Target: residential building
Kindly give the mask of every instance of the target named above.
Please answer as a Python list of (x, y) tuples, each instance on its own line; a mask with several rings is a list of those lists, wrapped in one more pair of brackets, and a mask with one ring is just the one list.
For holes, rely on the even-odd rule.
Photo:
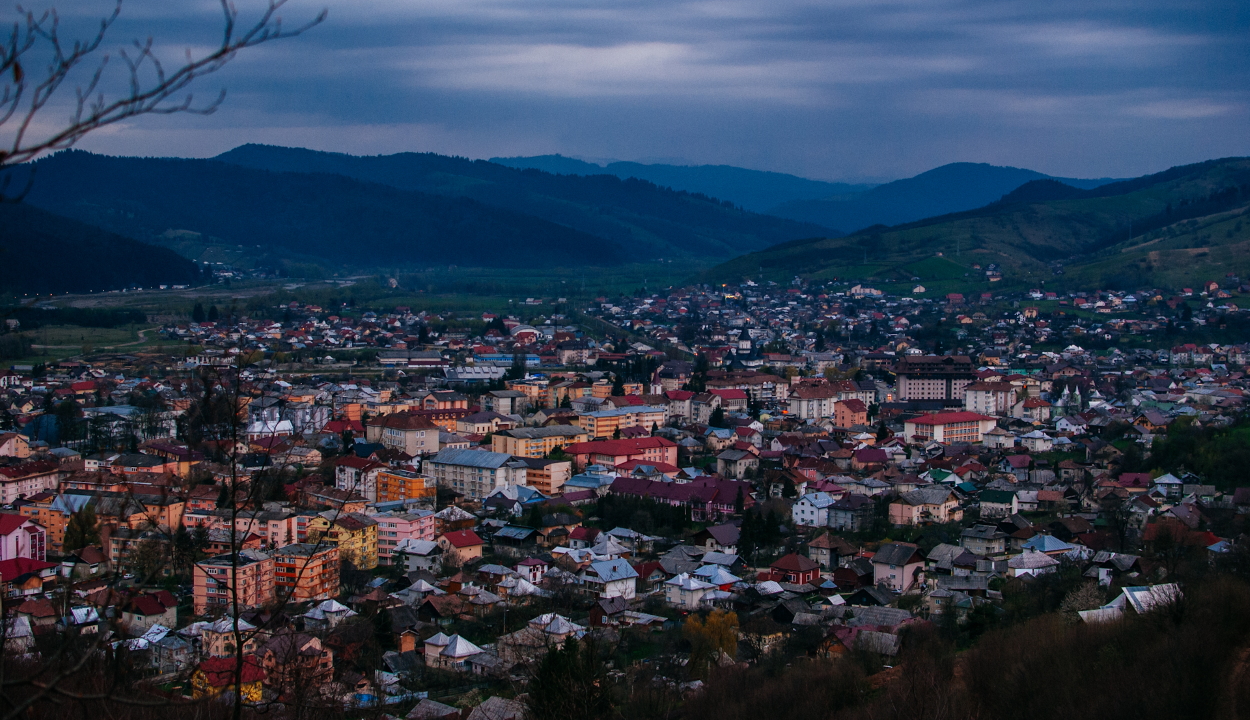
[(971, 359), (966, 356), (903, 356), (895, 362), (896, 384), (896, 398), (901, 401), (918, 400), (942, 400), (953, 406), (963, 405), (966, 386), (975, 381), (975, 368)]
[(451, 563), (457, 566), (461, 566), (482, 557), (485, 543), (472, 529), (464, 529), (445, 533), (437, 538), (437, 542), (443, 553)]
[(581, 573), (581, 581), (600, 598), (614, 598), (618, 597), (630, 600), (636, 596), (636, 585), (638, 574), (625, 559), (615, 559), (593, 562)]
[(46, 560), (47, 540), (45, 528), (21, 514), (0, 513), (0, 561), (18, 558), (25, 558), (41, 561)]
[(372, 517), (377, 523), (378, 545), (377, 550), (379, 564), (390, 565), (397, 547), (406, 540), (415, 540), (434, 541), (436, 534), (434, 512), (430, 510), (417, 509), (406, 512), (389, 512), (376, 514)]
[(369, 419), (365, 424), (367, 442), (379, 443), (388, 448), (394, 449), (412, 456), (422, 456), (438, 452), (440, 426), (431, 421), (428, 417), (408, 412), (397, 412)]
[(527, 465), (507, 454), (473, 449), (446, 449), (423, 462), (423, 470), (436, 481), (438, 486), (447, 488), (459, 493), (469, 500), (481, 500), (497, 489), (513, 485), (527, 485)]
[(612, 468), (634, 459), (644, 463), (665, 463), (676, 466), (678, 461), (678, 447), (676, 443), (663, 437), (647, 437), (645, 438), (593, 441), (573, 444), (565, 447), (565, 451), (574, 458), (575, 467), (580, 471), (589, 465), (601, 465)]
[(984, 434), (995, 428), (997, 422), (995, 418), (977, 413), (962, 411), (923, 415), (906, 420), (904, 434), (907, 441), (921, 444), (931, 441), (942, 443), (980, 443)]
[(378, 521), (359, 513), (348, 513), (334, 510), (324, 512), (309, 521), (307, 535), (308, 542), (316, 543), (323, 537), (328, 542), (338, 547), (340, 559), (353, 563), (358, 569), (367, 570), (373, 569), (378, 563)]
[(298, 543), (279, 548), (273, 552), (276, 597), (281, 601), (298, 603), (308, 601), (318, 601), (337, 597), (340, 590), (340, 564), (339, 547), (328, 542), (319, 544), (313, 543)]
[(655, 427), (663, 427), (667, 420), (667, 407), (639, 406), (630, 406), (622, 408), (581, 414), (576, 417), (576, 424), (583, 429), (593, 438), (612, 438), (617, 431), (632, 427), (640, 427), (649, 430)]
[[(347, 491), (360, 495), (369, 502), (377, 502), (377, 475), (388, 467), (385, 464), (353, 456), (348, 456), (334, 460), (335, 472), (335, 486), (338, 490)], [(437, 431), (434, 435), (437, 444)]]
[(923, 582), (924, 557), (917, 545), (909, 543), (885, 543), (877, 550), (872, 559), (874, 571), (874, 585), (885, 586), (894, 591), (905, 593)]
[(208, 558), (195, 564), (193, 570), (193, 611), (199, 615), (223, 611), (234, 604), (237, 596), (237, 611), (261, 607), (275, 599), (275, 569), (273, 556), (258, 550), (242, 550), (234, 555), (226, 554)]
[(592, 437), (585, 429), (574, 425), (554, 425), (545, 427), (517, 428), (504, 430), (491, 436), (492, 451), (520, 457), (539, 458), (545, 457), (556, 448), (565, 448), (576, 443), (585, 443)]
[(922, 524), (956, 522), (962, 520), (962, 511), (952, 490), (945, 486), (929, 486), (903, 493), (900, 497), (889, 505), (889, 520), (894, 525), (917, 525)]
[(437, 492), (437, 484), (434, 478), (411, 470), (387, 467), (378, 471), (375, 476), (376, 490), (376, 502), (380, 503), (418, 499), (433, 508)]

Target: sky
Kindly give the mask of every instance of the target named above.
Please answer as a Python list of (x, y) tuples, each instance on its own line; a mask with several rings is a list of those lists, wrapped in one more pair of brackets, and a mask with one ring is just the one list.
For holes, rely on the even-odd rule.
[[(226, 103), (213, 115), (147, 117), (98, 131), (78, 144), (83, 149), (113, 154), (204, 157), (250, 141), (363, 154), (428, 151), (479, 158), (556, 153), (577, 157), (733, 165), (830, 180), (877, 181), (906, 177), (952, 161), (990, 162), (1071, 177), (1129, 177), (1209, 158), (1250, 154), (1250, 7), (1242, 0), (1171, 2), (1152, 0), (964, 1), (960, 0), (291, 0), (282, 13), (290, 25), (328, 9), (327, 21), (302, 36), (253, 48), (196, 86), (201, 98), (227, 89)], [(216, 0), (127, 0), (105, 47), (150, 35), (171, 63), (188, 47), (200, 52), (221, 32), (220, 11)], [(64, 32), (87, 33), (88, 21), (112, 10), (112, 0), (58, 0)], [(262, 6), (259, 0), (235, 0), (245, 18)]]

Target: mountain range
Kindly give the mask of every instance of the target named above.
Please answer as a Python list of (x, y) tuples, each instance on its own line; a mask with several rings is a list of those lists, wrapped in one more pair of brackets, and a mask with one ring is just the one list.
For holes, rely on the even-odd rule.
[[(828, 225), (755, 213), (709, 193), (755, 182), (757, 204), (791, 193), (824, 192), (836, 184), (728, 167), (611, 163), (623, 172), (644, 168), (659, 180), (682, 178), (689, 190), (607, 173), (556, 173), (425, 152), (366, 157), (260, 145), (244, 145), (211, 159), (112, 157), (68, 150), (6, 171), (8, 187), (23, 187), (34, 176), (22, 212), (8, 207), (0, 250), (9, 254), (0, 288), (22, 292), (73, 291), (140, 284), (183, 283), (194, 277), (195, 266), (177, 256), (276, 268), (295, 276), (316, 266), (318, 272), (369, 271), (384, 267), (606, 268), (663, 259), (697, 271), (721, 262), (701, 279), (836, 277), (948, 280), (976, 276), (974, 264), (996, 265), (1005, 278), (1048, 277), (1060, 260), (1071, 279), (1086, 265), (1116, 280), (1118, 263), (1129, 262), (1158, 277), (1180, 277), (1197, 264), (1236, 265), (1244, 228), (1239, 219), (1220, 224), (1243, 207), (1244, 159), (1209, 161), (1127, 181), (1057, 179), (1027, 170), (968, 163), (946, 165), (908, 179), (812, 200), (788, 199), (782, 207), (823, 207)], [(876, 223), (845, 238), (829, 227), (838, 218), (897, 219), (954, 207), (957, 211), (893, 224)], [(58, 273), (44, 278), (43, 270), (22, 271), (35, 261), (31, 247), (57, 259)], [(592, 170), (601, 166), (549, 155), (551, 170)], [(1185, 252), (1199, 245), (1227, 246), (1226, 251)]]
[(1048, 283), (1089, 288), (1170, 286), (1250, 272), (1250, 225), (1241, 219), (1250, 208), (1250, 158), (1229, 158), (1176, 167), (1143, 177), (1082, 188), (1048, 178), (1031, 180), (984, 207), (886, 227), (877, 225), (840, 238), (813, 238), (786, 243), (733, 259), (702, 275), (703, 280), (723, 282), (753, 279), (788, 280), (797, 274), (812, 279), (849, 279), (946, 282), (968, 287), (992, 287), (988, 272), (996, 269), (1003, 285)]
[(772, 214), (775, 207), (793, 201), (817, 200), (828, 197), (859, 193), (871, 189), (873, 185), (824, 182), (782, 173), (753, 170), (724, 165), (708, 165), (688, 166), (617, 161), (601, 165), (556, 154), (526, 157), (493, 157), (490, 162), (515, 168), (534, 169), (556, 174), (588, 176), (607, 174), (624, 179), (635, 178), (649, 181), (663, 187), (703, 194), (732, 202), (754, 212)]
[(173, 159), (102, 156), (80, 151), (61, 152), (14, 170), (14, 186), (25, 181), (21, 173), (35, 171), (35, 181), (26, 203), (147, 242), (170, 246), (194, 257), (209, 247), (242, 249), (253, 264), (316, 263), (328, 268), (420, 267), (450, 264), (489, 267), (608, 266), (665, 259), (708, 263), (796, 238), (830, 234), (820, 226), (751, 213), (704, 195), (662, 189), (647, 181), (561, 176), (428, 153), (367, 157), (247, 144), (212, 159)]
[(586, 176), (608, 174), (623, 178), (637, 178), (676, 189), (702, 193), (733, 202), (749, 210), (835, 229), (838, 235), (879, 224), (892, 225), (982, 207), (1032, 180), (1053, 179), (1075, 188), (1089, 189), (1115, 181), (1109, 178), (1091, 179), (1055, 178), (1033, 170), (963, 162), (947, 164), (918, 175), (879, 185), (854, 184), (818, 181), (780, 173), (759, 171), (720, 165), (683, 166), (616, 161), (603, 166), (559, 155), (491, 158), (491, 162), (512, 167), (540, 169), (546, 172)]

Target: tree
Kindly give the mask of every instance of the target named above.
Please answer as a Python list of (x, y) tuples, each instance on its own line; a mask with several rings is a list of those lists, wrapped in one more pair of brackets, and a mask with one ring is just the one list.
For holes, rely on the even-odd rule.
[(100, 544), (100, 537), (98, 523), (93, 506), (89, 504), (71, 514), (67, 524), (62, 547), (69, 552), (77, 551), (86, 546)]
[(196, 302), (192, 311), (192, 320), (196, 323), (203, 323), (206, 319), (206, 314), (202, 304), (200, 302)]
[(711, 413), (708, 424), (713, 427), (724, 428), (726, 423), (725, 414), (724, 409), (720, 407), (716, 407)]
[(574, 638), (569, 638), (562, 648), (551, 648), (541, 661), (528, 687), (527, 720), (600, 720), (613, 714), (613, 706), (604, 664), (597, 656), (596, 647), (592, 642), (583, 643)]
[[(224, 90), (208, 103), (196, 104), (193, 95), (184, 92), (198, 79), (221, 69), (241, 51), (270, 41), (298, 35), (325, 20), (325, 10), (303, 25), (284, 30), (278, 12), (288, 0), (267, 0), (267, 7), (253, 24), (240, 25), (238, 12), (231, 0), (220, 0), (224, 28), (217, 44), (197, 56), (190, 49), (180, 64), (167, 67), (155, 50), (156, 40), (134, 41), (132, 48), (117, 51), (122, 69), (120, 79), (110, 72), (110, 56), (102, 47), (108, 32), (121, 14), (120, 0), (92, 38), (68, 42), (59, 35), (59, 15), (54, 9), (40, 13), (19, 10), (20, 16), (0, 49), (0, 76), (6, 78), (0, 96), (0, 129), (6, 130), (7, 147), (0, 149), (0, 167), (24, 163), (50, 151), (68, 148), (96, 129), (142, 115), (212, 114), (224, 100)], [(54, 121), (62, 111), (62, 105), (52, 102), (61, 86), (81, 79), (74, 91), (75, 99), (67, 122)], [(115, 84), (126, 89), (118, 94), (105, 90)]]
[(220, 318), (220, 314), (218, 309), (215, 304), (209, 307), (207, 314), (207, 320), (210, 322), (217, 322)]
[(736, 655), (738, 636), (738, 616), (734, 613), (714, 609), (703, 621), (697, 616), (692, 616), (684, 623), (682, 631), (683, 637), (691, 644), (690, 663), (694, 672), (702, 674), (708, 664), (716, 661), (722, 652), (732, 658)]
[(618, 372), (615, 376), (611, 391), (612, 396), (617, 397), (625, 395), (624, 382), (623, 376)]
[(512, 364), (504, 377), (509, 380), (521, 380), (525, 378), (527, 373), (527, 367), (525, 353), (518, 352), (513, 354)]

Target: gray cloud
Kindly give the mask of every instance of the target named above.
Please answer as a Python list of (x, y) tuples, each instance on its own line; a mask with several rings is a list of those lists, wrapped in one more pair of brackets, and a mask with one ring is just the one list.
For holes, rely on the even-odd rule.
[[(1250, 153), (1247, 32), (1250, 16), (1237, 1), (1190, 3), (1087, 1), (834, 0), (830, 2), (707, 0), (293, 0), (286, 14), (295, 20), (328, 5), (331, 19), (307, 36), (247, 53), (202, 88), (209, 93), (224, 84), (231, 92), (225, 108), (210, 118), (150, 118), (87, 139), (84, 148), (120, 153), (208, 155), (250, 140), (367, 153), (426, 150), (475, 156), (552, 152), (597, 157), (681, 156), (695, 162), (738, 164), (825, 178), (904, 176), (956, 159), (1011, 164), (1066, 175), (1130, 175), (1211, 157)], [(153, 33), (170, 49), (212, 42), (216, 3), (129, 0), (116, 38)], [(58, 5), (76, 22), (107, 10), (107, 0), (64, 0)]]

